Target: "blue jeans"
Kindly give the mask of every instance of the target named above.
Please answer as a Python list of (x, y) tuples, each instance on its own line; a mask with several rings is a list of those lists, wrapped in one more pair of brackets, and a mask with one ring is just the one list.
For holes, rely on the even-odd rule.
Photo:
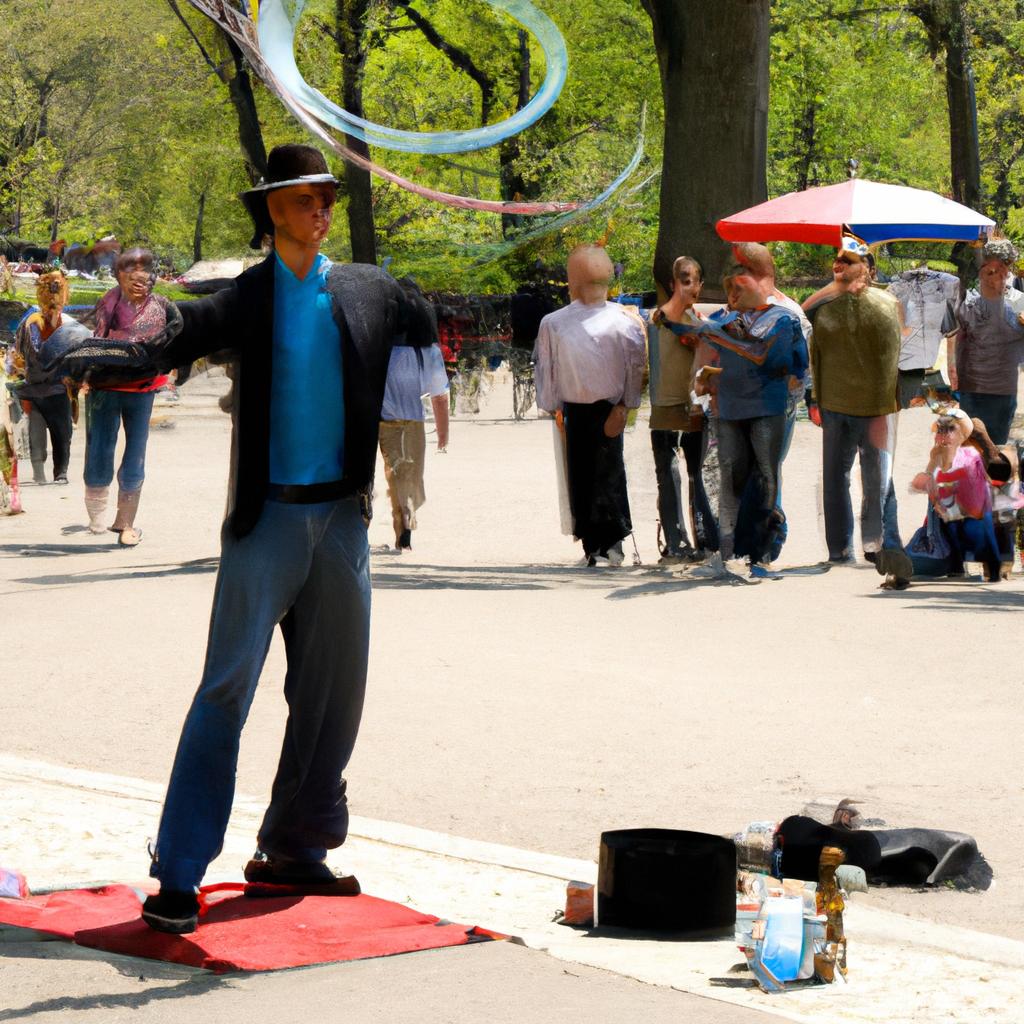
[(736, 530), (742, 496), (753, 475), (758, 474), (763, 488), (761, 506), (753, 517), (759, 522), (759, 538), (748, 553), (753, 562), (768, 560), (772, 537), (772, 524), (783, 517), (776, 506), (783, 449), (787, 427), (785, 413), (740, 420), (718, 419), (718, 440), (721, 486), (719, 509), (720, 551), (723, 559), (731, 559), (736, 553)]
[(773, 524), (766, 535), (764, 531), (763, 507), (764, 501), (764, 483), (758, 473), (750, 479), (742, 497), (736, 526), (734, 552), (737, 556), (747, 556), (758, 560), (758, 555), (772, 562), (777, 560), (788, 536), (788, 528), (782, 504), (782, 466), (790, 450), (796, 419), (797, 398), (791, 391), (787, 400), (785, 424), (780, 455), (775, 506), (780, 514), (780, 521)]
[(125, 447), (117, 476), (119, 486), (122, 491), (133, 492), (141, 489), (145, 475), (145, 456), (155, 392), (127, 392), (90, 390), (87, 400), (87, 432), (84, 477), (85, 484), (90, 487), (108, 487), (114, 477), (114, 458), (119, 428), (123, 422), (125, 434)]
[(853, 558), (854, 517), (849, 490), (850, 475), (855, 458), (859, 457), (862, 483), (861, 535), (865, 551), (876, 551), (883, 545), (883, 507), (891, 485), (892, 453), (895, 443), (895, 414), (872, 417), (855, 416), (822, 409), (823, 448), (823, 492), (826, 538), (829, 559), (836, 561)]
[(1008, 441), (1009, 433), (1017, 406), (1016, 395), (999, 395), (968, 392), (961, 392), (959, 398), (960, 407), (969, 417), (981, 419), (993, 442), (997, 445), (1005, 445)]
[(240, 737), (276, 625), (280, 623), (288, 659), (284, 687), (289, 713), (276, 777), (257, 841), (263, 852), (304, 860), (322, 860), (327, 850), (343, 844), (348, 831), (348, 810), (342, 773), (352, 753), (363, 707), (369, 640), (370, 588), (367, 536), (357, 497), (310, 505), (267, 502), (253, 532), (238, 540), (225, 525), (203, 677), (184, 724), (172, 770), (150, 874), (166, 888), (187, 891), (200, 883), (209, 863), (220, 853), (232, 805)]

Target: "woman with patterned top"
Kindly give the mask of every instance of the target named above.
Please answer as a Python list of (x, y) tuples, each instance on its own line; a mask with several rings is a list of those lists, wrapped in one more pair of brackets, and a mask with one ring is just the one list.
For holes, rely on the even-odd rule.
[[(90, 382), (88, 395), (85, 473), (85, 499), (91, 533), (100, 534), (107, 529), (103, 521), (114, 471), (114, 455), (121, 424), (125, 431), (125, 448), (117, 474), (119, 488), (116, 518), (108, 530), (117, 533), (121, 546), (136, 546), (143, 535), (134, 525), (144, 478), (146, 447), (155, 392), (167, 384), (167, 376), (161, 375), (127, 383), (103, 385)], [(168, 301), (152, 291), (156, 278), (156, 260), (149, 250), (134, 248), (121, 254), (114, 265), (118, 285), (103, 296), (97, 306), (95, 336), (144, 343), (160, 334), (166, 325)]]

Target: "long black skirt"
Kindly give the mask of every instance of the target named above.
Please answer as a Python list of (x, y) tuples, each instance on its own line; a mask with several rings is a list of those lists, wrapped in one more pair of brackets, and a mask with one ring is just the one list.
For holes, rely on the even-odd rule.
[(601, 555), (632, 532), (623, 454), (623, 435), (613, 438), (606, 438), (603, 427), (613, 407), (611, 402), (599, 401), (587, 404), (565, 403), (564, 413), (570, 506), (574, 522), (574, 536), (581, 541), (586, 555)]

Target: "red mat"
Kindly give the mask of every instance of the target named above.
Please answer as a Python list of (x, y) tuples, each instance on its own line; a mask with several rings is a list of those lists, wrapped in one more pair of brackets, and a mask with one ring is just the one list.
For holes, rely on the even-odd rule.
[(193, 934), (178, 936), (153, 931), (140, 920), (141, 903), (134, 888), (115, 885), (93, 889), (62, 891), (23, 900), (0, 899), (0, 924), (19, 926), (51, 934), (84, 946), (111, 952), (205, 968), (220, 973), (235, 970), (261, 971), (338, 961), (355, 960), (482, 941), (500, 936), (482, 929), (453, 924), (394, 903), (364, 895), (353, 897), (304, 897), (244, 898), (239, 892), (217, 893)]

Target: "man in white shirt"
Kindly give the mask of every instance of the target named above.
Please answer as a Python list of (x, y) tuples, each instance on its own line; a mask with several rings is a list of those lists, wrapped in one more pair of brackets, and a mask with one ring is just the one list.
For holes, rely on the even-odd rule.
[(569, 491), (574, 536), (581, 541), (588, 566), (622, 564), (622, 540), (632, 532), (623, 455), (623, 434), (628, 410), (639, 407), (646, 363), (645, 327), (639, 317), (624, 306), (607, 301), (608, 286), (615, 271), (604, 248), (587, 244), (574, 250), (567, 263), (571, 304), (543, 318), (538, 335), (535, 377), (538, 407), (560, 417), (565, 433)]
[(439, 453), (447, 450), (449, 429), (449, 384), (439, 346), (435, 343), (428, 348), (414, 350), (409, 347), (392, 349), (381, 416), (379, 440), (391, 505), (396, 551), (411, 549), (411, 535), (417, 524), (415, 514), (425, 501), (424, 471), (426, 447), (423, 396), (428, 395), (431, 399)]

